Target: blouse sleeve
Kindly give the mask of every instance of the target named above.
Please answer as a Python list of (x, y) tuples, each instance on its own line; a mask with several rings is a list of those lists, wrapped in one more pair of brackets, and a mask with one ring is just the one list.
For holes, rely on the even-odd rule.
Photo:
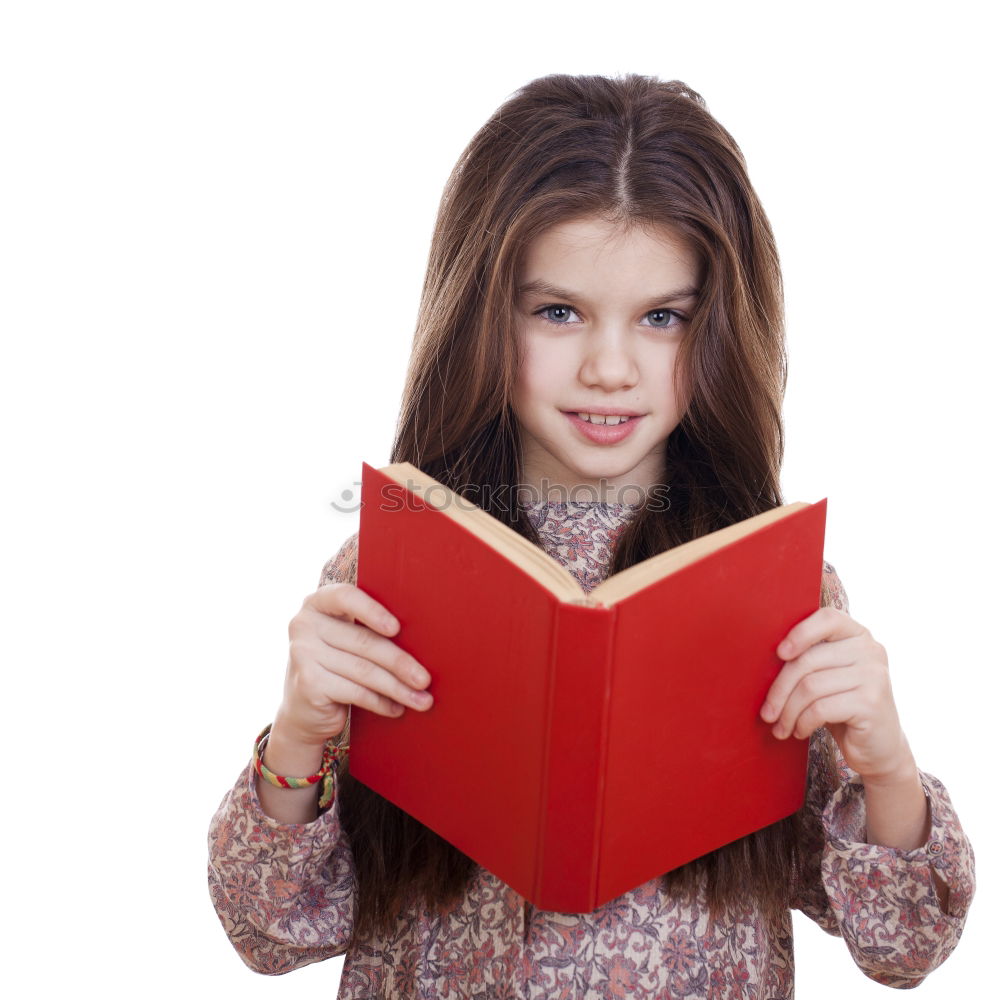
[[(242, 960), (254, 971), (275, 976), (346, 952), (353, 925), (355, 886), (354, 864), (348, 839), (340, 823), (338, 789), (331, 806), (308, 824), (282, 824), (263, 812), (257, 793), (254, 771), (249, 763), (222, 801), (210, 824), (208, 878), (211, 899), (225, 931)], [(342, 582), (356, 555), (356, 534), (347, 539), (339, 551), (324, 567), (319, 583)]]
[[(848, 766), (827, 728), (819, 728), (810, 738), (808, 792), (803, 810), (806, 832), (804, 864), (795, 889), (793, 904), (831, 934), (843, 937), (852, 957), (864, 974), (880, 984), (903, 989), (916, 987), (952, 953), (960, 938), (975, 889), (975, 857), (944, 785), (932, 775), (918, 771), (932, 819), (927, 843), (910, 851), (866, 843), (865, 788), (860, 776)], [(824, 562), (823, 601), (850, 613), (846, 593), (832, 565)], [(942, 907), (931, 873), (933, 869), (949, 889)]]

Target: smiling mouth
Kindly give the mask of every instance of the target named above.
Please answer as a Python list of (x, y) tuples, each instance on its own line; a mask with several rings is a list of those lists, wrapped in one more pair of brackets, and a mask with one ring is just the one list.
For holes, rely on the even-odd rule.
[(585, 422), (600, 426), (616, 426), (621, 423), (625, 423), (638, 418), (638, 414), (625, 413), (617, 414), (607, 414), (595, 413), (584, 411), (565, 411), (570, 415), (574, 416)]
[[(580, 414), (574, 411), (564, 411), (564, 414), (578, 433), (593, 443), (600, 445), (616, 445), (631, 437), (644, 415), (628, 415), (622, 419), (622, 415), (610, 415), (607, 423), (605, 415)], [(592, 416), (596, 416), (598, 420), (588, 420)]]

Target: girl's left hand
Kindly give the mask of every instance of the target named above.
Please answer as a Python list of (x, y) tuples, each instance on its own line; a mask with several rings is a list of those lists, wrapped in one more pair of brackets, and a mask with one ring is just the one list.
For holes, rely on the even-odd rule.
[(837, 742), (848, 765), (864, 779), (891, 779), (909, 764), (910, 751), (898, 717), (890, 683), (887, 653), (866, 628), (843, 611), (824, 606), (794, 626), (777, 649), (778, 656), (786, 662), (772, 685), (759, 715), (766, 722), (774, 722), (773, 733), (780, 740), (792, 734), (806, 740), (815, 729), (825, 725)]

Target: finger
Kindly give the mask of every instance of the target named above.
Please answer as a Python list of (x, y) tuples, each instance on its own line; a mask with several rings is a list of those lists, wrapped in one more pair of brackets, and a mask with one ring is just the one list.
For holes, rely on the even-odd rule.
[(325, 585), (306, 598), (305, 605), (312, 607), (324, 614), (346, 620), (356, 620), (375, 630), (387, 635), (393, 635), (400, 626), (398, 619), (383, 605), (361, 589), (352, 584), (339, 582)]
[(771, 685), (760, 713), (763, 721), (772, 722), (779, 717), (790, 694), (802, 678), (811, 671), (849, 665), (857, 662), (863, 650), (861, 636), (853, 635), (845, 639), (819, 642), (807, 648), (797, 658), (787, 661)]
[[(325, 616), (325, 620), (316, 629), (327, 643), (335, 647), (347, 649), (379, 664), (397, 676), (400, 681), (418, 689), (426, 687), (430, 682), (430, 675), (416, 659), (388, 638), (380, 638), (373, 629), (384, 631), (387, 635), (394, 634), (401, 624), (383, 605), (352, 584), (335, 583), (323, 586), (307, 598), (303, 606), (305, 612), (312, 611)], [(290, 637), (294, 639), (300, 619), (298, 614), (289, 626)], [(340, 626), (341, 621), (352, 627), (346, 631)]]
[(401, 704), (425, 711), (433, 702), (433, 697), (423, 689), (430, 683), (430, 676), (418, 661), (390, 639), (379, 635), (364, 626), (335, 619), (328, 619), (321, 624), (318, 635), (324, 647), (316, 654), (316, 661), (329, 672), (343, 676), (357, 685), (379, 693)]
[(785, 638), (778, 646), (776, 651), (778, 656), (786, 661), (794, 658), (816, 643), (847, 638), (865, 633), (866, 629), (843, 611), (829, 606), (821, 608), (798, 623), (788, 632)]
[(808, 739), (814, 731), (822, 726), (831, 726), (856, 720), (859, 709), (859, 690), (855, 689), (840, 691), (814, 701), (803, 709), (794, 722), (792, 728), (782, 736), (774, 735), (780, 740), (792, 735), (800, 739)]
[(431, 681), (430, 675), (420, 662), (392, 639), (381, 635), (362, 625), (334, 619), (328, 619), (320, 624), (318, 635), (328, 646), (350, 652), (379, 666), (394, 676), (401, 683), (415, 689), (425, 688)]
[(322, 676), (312, 685), (318, 697), (330, 702), (345, 705), (354, 705), (387, 717), (400, 717), (404, 712), (404, 706), (396, 700), (366, 686), (355, 682), (341, 674), (328, 671), (320, 666)]
[[(781, 739), (793, 734), (800, 736), (810, 734), (814, 728), (827, 722), (838, 722), (843, 720), (823, 718), (816, 723), (816, 707), (832, 697), (853, 692), (855, 707), (858, 702), (858, 693), (862, 687), (864, 678), (859, 668), (853, 664), (849, 666), (839, 666), (817, 669), (802, 676), (788, 697), (779, 716), (772, 729), (775, 736)], [(812, 728), (804, 730), (811, 722)]]

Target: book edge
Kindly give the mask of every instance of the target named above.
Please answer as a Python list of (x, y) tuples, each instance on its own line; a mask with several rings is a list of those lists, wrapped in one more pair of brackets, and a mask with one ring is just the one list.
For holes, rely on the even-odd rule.
[(614, 696), (615, 669), (614, 654), (616, 644), (619, 614), (617, 607), (611, 605), (607, 645), (605, 651), (605, 670), (599, 754), (597, 801), (592, 850), (591, 879), (588, 896), (588, 904), (592, 911), (595, 907), (600, 884), (602, 860), (601, 847), (603, 840), (606, 811), (606, 801), (611, 709)]
[(556, 658), (558, 654), (560, 629), (562, 616), (560, 606), (557, 602), (552, 608), (552, 621), (549, 633), (549, 645), (547, 661), (547, 674), (545, 688), (545, 705), (543, 713), (545, 731), (543, 739), (542, 770), (539, 783), (538, 811), (535, 834), (535, 867), (532, 880), (533, 898), (540, 898), (544, 881), (545, 861), (547, 849), (546, 826), (551, 769), (554, 689), (556, 680)]

